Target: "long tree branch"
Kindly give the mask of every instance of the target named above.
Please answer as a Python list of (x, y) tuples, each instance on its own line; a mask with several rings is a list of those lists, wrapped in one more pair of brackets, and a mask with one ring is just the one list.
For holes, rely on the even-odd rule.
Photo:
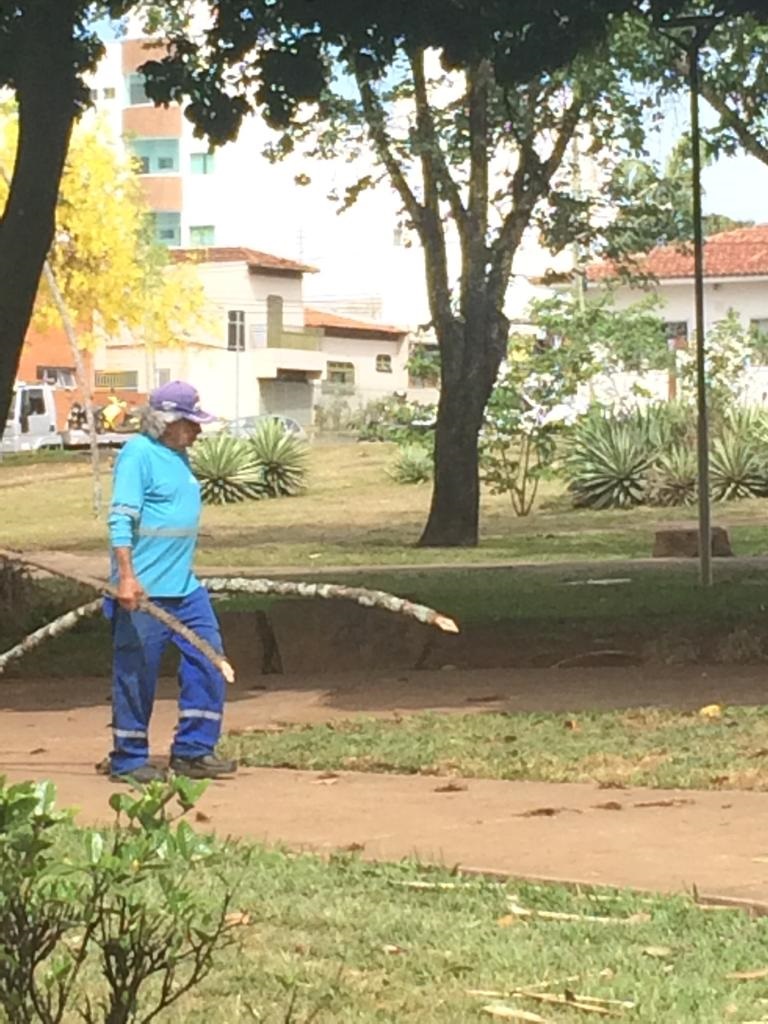
[(356, 71), (355, 75), (361, 99), (366, 122), (378, 157), (384, 166), (411, 219), (418, 231), (424, 215), (424, 208), (418, 201), (393, 151), (392, 142), (387, 130), (385, 112), (368, 78)]
[(573, 96), (561, 119), (559, 130), (548, 159), (542, 163), (542, 173), (544, 177), (543, 188), (548, 189), (551, 179), (561, 165), (568, 146), (572, 140), (580, 120), (584, 104), (584, 99), (579, 88), (574, 88)]
[(433, 187), (429, 190), (425, 179), (425, 204), (419, 203), (393, 151), (393, 145), (387, 129), (385, 111), (368, 78), (356, 69), (355, 75), (362, 102), (363, 110), (375, 149), (419, 234), (420, 239), (427, 255), (428, 274), (427, 280), (430, 308), (440, 339), (451, 318), (450, 286), (448, 278), (446, 246), (437, 197)]
[(512, 206), (503, 223), (492, 246), (491, 270), (488, 281), (490, 291), (502, 297), (506, 290), (515, 254), (536, 203), (546, 195), (553, 177), (562, 164), (566, 152), (580, 121), (584, 101), (579, 90), (575, 90), (570, 102), (563, 113), (558, 130), (548, 157), (543, 161), (535, 151), (535, 138), (529, 137), (522, 147), (512, 185)]
[(462, 273), (461, 302), (464, 315), (470, 314), (472, 306), (483, 302), (486, 279), (489, 203), (489, 103), (492, 74), (490, 62), (485, 60), (467, 70), (467, 92), (469, 123), (470, 163), (468, 245)]
[(463, 242), (467, 225), (467, 211), (464, 206), (458, 185), (451, 175), (450, 169), (440, 144), (430, 104), (426, 79), (423, 48), (413, 53), (408, 53), (414, 81), (414, 92), (417, 126), (419, 131), (421, 147), (420, 154), (425, 171), (432, 176), (449, 205), (458, 230)]
[(725, 126), (734, 132), (744, 150), (768, 166), (768, 147), (759, 142), (752, 133), (748, 125), (738, 113), (728, 106), (726, 99), (714, 89), (712, 85), (703, 80), (700, 86), (702, 95), (720, 116)]

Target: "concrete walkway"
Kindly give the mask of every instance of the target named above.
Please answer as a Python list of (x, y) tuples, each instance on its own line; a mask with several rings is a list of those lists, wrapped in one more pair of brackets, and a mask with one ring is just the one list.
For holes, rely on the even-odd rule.
[[(703, 896), (768, 902), (768, 794), (716, 791), (603, 790), (595, 786), (454, 779), (446, 792), (446, 779), (343, 773), (333, 777), (285, 770), (245, 769), (233, 780), (211, 785), (197, 812), (197, 827), (215, 829), (219, 834), (240, 836), (324, 852), (354, 848), (373, 860), (415, 857), (431, 862), (523, 876), (669, 891), (696, 887)], [(51, 778), (58, 785), (61, 804), (78, 807), (81, 822), (109, 822), (107, 802), (114, 786), (93, 769), (109, 747), (109, 710), (104, 680), (63, 680), (52, 702), (53, 682), (9, 679), (0, 690), (0, 771), (10, 779)], [(345, 695), (343, 680), (318, 677), (314, 680), (282, 680), (274, 691), (239, 692), (229, 705), (227, 723), (229, 729), (261, 728), (275, 722), (320, 720), (353, 714), (355, 679)], [(153, 750), (166, 750), (176, 716), (172, 684), (165, 682), (153, 724)], [(475, 691), (498, 691), (499, 672), (472, 673)], [(546, 673), (529, 674), (531, 692), (528, 703), (545, 688)], [(441, 673), (420, 673), (427, 690), (436, 686)], [(720, 692), (726, 681), (708, 676), (707, 685)], [(35, 705), (34, 693), (43, 686), (49, 697)], [(743, 687), (740, 699), (749, 703), (750, 693)], [(754, 679), (754, 698), (762, 699)], [(375, 690), (376, 679), (363, 681)]]

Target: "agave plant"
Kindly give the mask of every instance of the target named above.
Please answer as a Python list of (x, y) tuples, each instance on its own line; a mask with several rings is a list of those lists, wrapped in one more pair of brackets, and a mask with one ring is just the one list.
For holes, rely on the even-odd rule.
[(696, 434), (696, 409), (688, 403), (680, 401), (656, 402), (632, 410), (624, 417), (624, 421), (644, 436), (650, 446), (657, 451), (670, 451), (673, 447), (694, 442)]
[(403, 484), (415, 484), (431, 481), (433, 474), (433, 456), (427, 447), (417, 444), (407, 444), (399, 447), (397, 455), (393, 464), (389, 471), (389, 475), (395, 482)]
[(719, 501), (735, 500), (768, 495), (768, 475), (765, 452), (758, 439), (726, 427), (713, 443), (710, 458), (710, 482), (712, 497)]
[(676, 443), (668, 452), (663, 452), (657, 459), (649, 476), (649, 500), (652, 504), (664, 506), (675, 506), (692, 504), (696, 497), (698, 472), (696, 452), (695, 447)]
[(278, 419), (267, 419), (258, 424), (246, 441), (252, 456), (260, 469), (267, 496), (274, 497), (294, 495), (303, 489), (307, 472), (308, 449), (305, 442), (286, 430)]
[(199, 439), (190, 450), (190, 462), (193, 472), (200, 482), (202, 501), (207, 504), (226, 504), (251, 499), (257, 499), (265, 496), (265, 487), (262, 470), (247, 442), (223, 433)]
[(589, 417), (577, 429), (571, 450), (565, 461), (565, 471), (576, 506), (601, 509), (614, 508), (628, 508), (642, 503), (646, 497), (648, 473), (654, 461), (655, 452), (648, 440), (646, 432), (630, 421), (604, 417)]

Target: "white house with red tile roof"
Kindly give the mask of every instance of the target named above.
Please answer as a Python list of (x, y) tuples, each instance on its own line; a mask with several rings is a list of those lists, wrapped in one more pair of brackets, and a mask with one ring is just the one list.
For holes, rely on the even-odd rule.
[[(768, 331), (768, 224), (714, 234), (705, 241), (704, 252), (705, 294), (705, 319), (708, 326), (724, 318), (731, 309), (738, 313), (743, 323)], [(637, 267), (641, 273), (652, 275), (656, 280), (644, 286), (659, 296), (663, 318), (670, 324), (670, 336), (692, 335), (694, 324), (694, 263), (692, 249), (669, 245), (657, 248), (638, 260)], [(643, 287), (618, 283), (614, 264), (598, 263), (588, 267), (587, 279), (590, 286), (612, 283), (617, 305), (621, 308), (638, 301), (643, 293)]]
[(338, 399), (351, 408), (407, 389), (408, 332), (403, 328), (342, 316), (326, 310), (304, 307), (303, 278), (316, 270), (307, 264), (245, 247), (210, 247), (171, 250), (173, 261), (194, 264), (208, 303), (198, 336), (177, 347), (149, 350), (131, 335), (110, 339), (94, 353), (95, 369), (142, 393), (170, 379), (189, 379), (198, 385), (207, 405), (227, 420), (268, 413), (287, 415), (310, 427), (316, 407)]
[[(734, 310), (744, 326), (768, 334), (768, 224), (717, 233), (706, 239), (704, 249), (704, 311), (707, 330)], [(587, 271), (588, 288), (610, 286), (618, 309), (638, 302), (649, 290), (660, 299), (660, 314), (666, 322), (670, 345), (685, 349), (695, 330), (694, 289), (694, 261), (692, 247), (671, 246), (657, 247), (637, 260), (637, 271), (653, 276), (649, 282), (632, 286), (618, 281), (614, 264), (605, 262), (593, 264)], [(768, 402), (768, 367), (752, 366), (745, 380), (745, 400), (752, 402)], [(641, 385), (657, 398), (669, 397), (669, 381), (666, 373), (645, 374)], [(635, 374), (623, 374), (613, 385), (627, 394), (639, 380)]]

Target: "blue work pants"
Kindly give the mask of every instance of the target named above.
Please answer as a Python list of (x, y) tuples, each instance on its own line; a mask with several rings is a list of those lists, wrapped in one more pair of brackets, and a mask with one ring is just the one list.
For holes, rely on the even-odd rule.
[[(113, 645), (113, 750), (111, 756), (111, 771), (117, 774), (129, 773), (148, 761), (148, 732), (162, 655), (169, 641), (177, 647), (181, 657), (179, 671), (179, 720), (171, 751), (173, 757), (194, 758), (213, 753), (221, 733), (225, 683), (222, 673), (184, 639), (146, 612), (128, 612), (115, 603), (112, 609)], [(217, 651), (223, 651), (219, 626), (206, 589), (201, 587), (183, 598), (153, 598), (153, 602), (169, 612), (207, 641)]]

